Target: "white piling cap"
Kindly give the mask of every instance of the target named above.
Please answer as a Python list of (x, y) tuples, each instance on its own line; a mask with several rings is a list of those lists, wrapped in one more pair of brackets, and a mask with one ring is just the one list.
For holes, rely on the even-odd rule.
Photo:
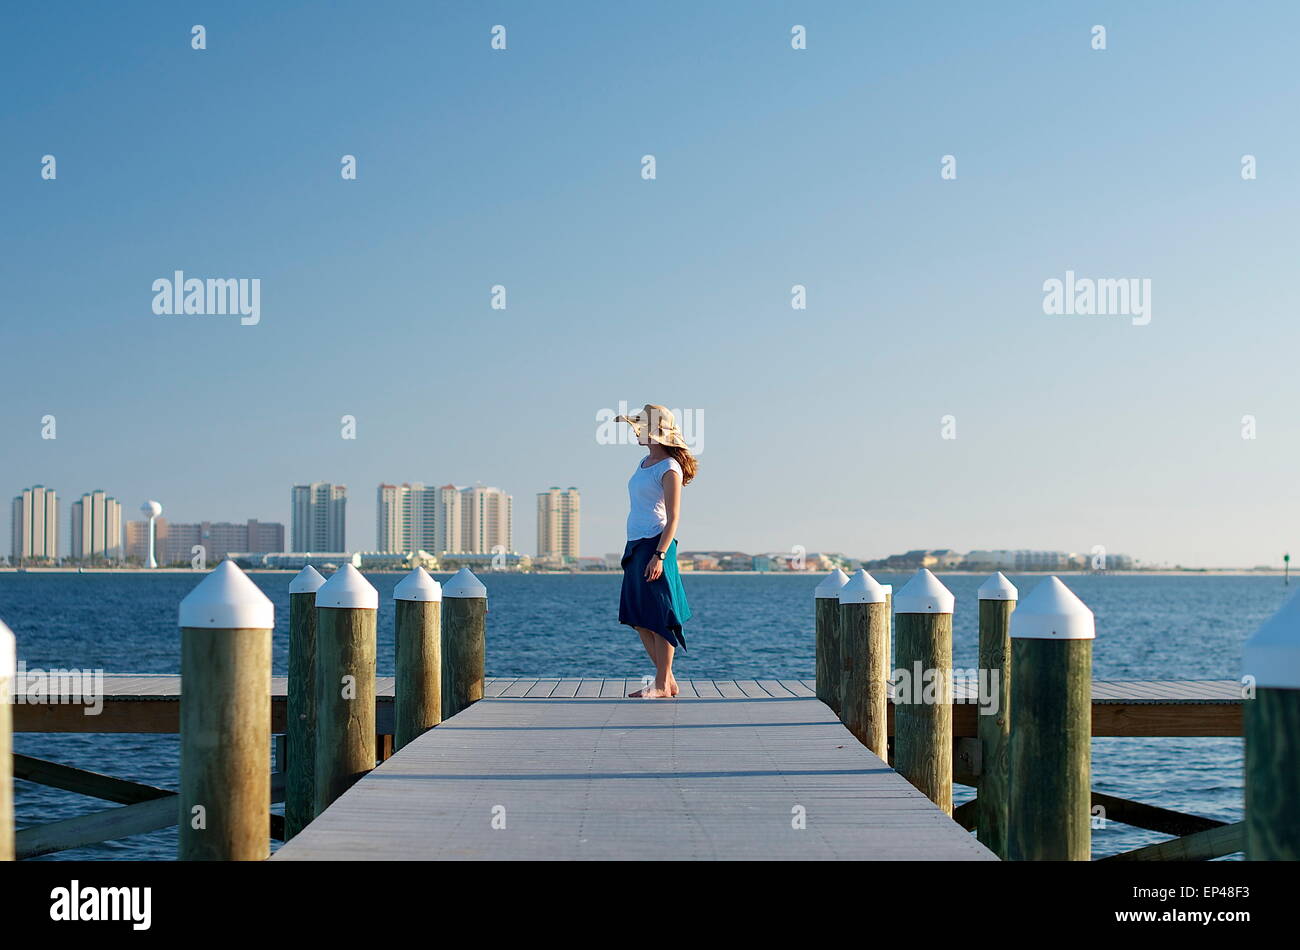
[(979, 600), (997, 600), (1014, 601), (1018, 600), (1018, 589), (1000, 572), (995, 572), (979, 587), (977, 592)]
[(422, 602), (440, 602), (442, 598), (442, 587), (422, 566), (418, 566), (396, 585), (393, 596), (395, 600)]
[(178, 614), (180, 627), (215, 629), (274, 629), (274, 606), (268, 597), (231, 560), (224, 560), (212, 571), (180, 602)]
[(1010, 637), (1020, 639), (1095, 639), (1094, 613), (1057, 577), (1052, 576), (1037, 585), (1011, 615)]
[(445, 598), (464, 598), (469, 599), (478, 598), (485, 599), (487, 595), (486, 587), (479, 580), (468, 568), (462, 568), (442, 586), (442, 593)]
[(0, 680), (15, 676), (17, 668), (16, 657), (16, 642), (14, 633), (0, 620)]
[(330, 577), (316, 592), (315, 606), (329, 608), (345, 608), (378, 609), (378, 592), (351, 563), (346, 563)]
[(954, 613), (955, 597), (939, 580), (931, 571), (922, 567), (893, 598), (893, 609), (895, 613)]
[(313, 593), (326, 583), (325, 579), (314, 567), (309, 564), (302, 569), (289, 584), (289, 594)]
[(819, 583), (815, 589), (814, 599), (833, 599), (838, 597), (841, 588), (850, 580), (843, 570), (836, 568)]
[(844, 604), (857, 604), (884, 603), (886, 594), (884, 587), (877, 582), (865, 569), (859, 569), (839, 591), (839, 603)]
[(1243, 673), (1254, 677), (1256, 686), (1268, 688), (1300, 689), (1300, 592), (1296, 593), (1246, 641), (1243, 658)]

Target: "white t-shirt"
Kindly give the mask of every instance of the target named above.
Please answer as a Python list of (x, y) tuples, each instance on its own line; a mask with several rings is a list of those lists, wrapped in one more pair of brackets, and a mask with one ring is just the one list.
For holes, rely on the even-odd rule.
[(667, 519), (662, 481), (664, 474), (671, 469), (682, 475), (682, 470), (678, 462), (670, 456), (648, 467), (639, 464), (628, 483), (630, 510), (627, 522), (627, 540), (633, 540), (655, 536), (661, 533), (667, 524)]

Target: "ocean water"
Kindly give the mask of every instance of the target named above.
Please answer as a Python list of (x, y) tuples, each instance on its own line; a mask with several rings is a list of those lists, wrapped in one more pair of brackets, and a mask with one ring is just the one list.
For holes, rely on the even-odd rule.
[[(1220, 679), (1238, 677), (1243, 640), (1279, 607), (1289, 592), (1277, 577), (1092, 575), (1063, 578), (1096, 614), (1095, 679)], [(176, 605), (198, 581), (193, 574), (0, 574), (0, 616), (17, 635), (19, 656), (31, 668), (88, 668), (123, 673), (174, 673), (180, 671)], [(651, 670), (634, 632), (617, 624), (618, 575), (484, 575), (489, 592), (487, 668), (488, 675), (638, 676)], [(694, 615), (687, 627), (689, 653), (680, 654), (675, 668), (680, 678), (813, 678), (812, 592), (820, 577), (783, 575), (685, 575), (684, 580)], [(1242, 745), (1236, 738), (1102, 738), (1093, 742), (1093, 786), (1102, 792), (1229, 822), (1242, 816)], [(17, 734), (15, 751), (174, 789), (179, 765), (176, 735)], [(17, 781), (16, 804), (18, 827), (71, 817), (112, 806), (78, 795)], [(954, 622), (954, 664), (961, 668), (977, 666), (977, 576), (951, 575), (942, 578), (958, 598)], [(176, 831), (167, 830), (52, 855), (46, 859), (171, 859), (175, 855)], [(287, 672), (288, 573), (250, 574), (276, 605), (274, 671)], [(393, 673), (393, 591), (400, 574), (369, 575), (380, 594), (378, 671)], [(1095, 857), (1162, 840), (1161, 835), (1112, 823), (1093, 832)], [(1023, 596), (1042, 578), (1012, 576)], [(903, 584), (907, 577), (879, 574), (882, 583)], [(956, 785), (958, 802), (973, 793)]]

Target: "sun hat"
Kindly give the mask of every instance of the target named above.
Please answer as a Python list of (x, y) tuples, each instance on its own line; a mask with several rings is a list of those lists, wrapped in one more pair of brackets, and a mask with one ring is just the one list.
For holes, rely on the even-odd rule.
[(649, 439), (660, 444), (687, 449), (687, 445), (671, 411), (664, 406), (653, 404), (646, 404), (641, 411), (631, 415), (619, 415), (615, 421), (625, 421), (633, 428), (639, 439), (642, 434), (648, 432)]

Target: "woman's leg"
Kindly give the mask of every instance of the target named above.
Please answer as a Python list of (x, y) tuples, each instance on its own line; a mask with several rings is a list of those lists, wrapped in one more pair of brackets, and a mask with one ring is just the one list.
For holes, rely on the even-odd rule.
[(678, 695), (679, 689), (672, 670), (672, 666), (675, 655), (675, 646), (663, 638), (659, 638), (664, 660), (663, 667), (665, 675), (665, 684), (670, 696)]
[(635, 698), (669, 698), (676, 693), (668, 686), (671, 679), (672, 645), (654, 632), (642, 627), (636, 627), (646, 650), (656, 667), (656, 675), (653, 684), (630, 693), (629, 696)]
[(648, 656), (652, 662), (657, 664), (655, 641), (657, 637), (653, 632), (645, 628), (639, 627), (634, 627), (638, 633)]

